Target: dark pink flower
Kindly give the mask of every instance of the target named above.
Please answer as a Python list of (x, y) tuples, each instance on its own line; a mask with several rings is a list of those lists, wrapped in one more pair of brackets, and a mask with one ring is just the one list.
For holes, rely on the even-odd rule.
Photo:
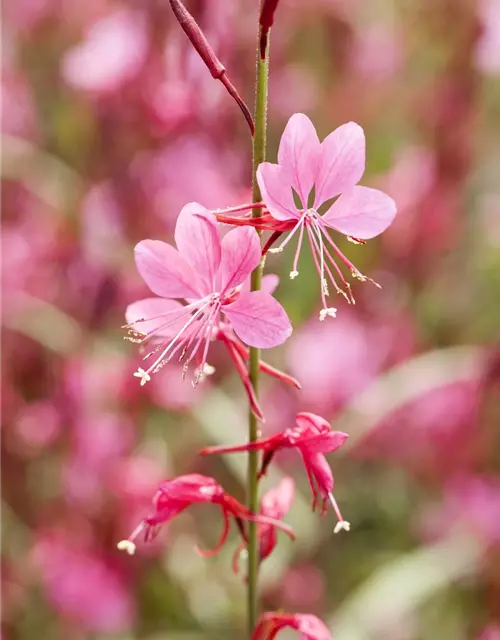
[(201, 455), (254, 451), (262, 451), (263, 455), (260, 476), (264, 475), (275, 453), (281, 449), (294, 448), (298, 450), (302, 457), (308, 478), (313, 494), (313, 509), (320, 505), (322, 514), (326, 512), (328, 500), (330, 502), (338, 518), (338, 522), (335, 528), (335, 533), (343, 529), (348, 531), (351, 524), (343, 519), (333, 494), (334, 482), (333, 475), (324, 454), (335, 451), (346, 441), (348, 434), (331, 430), (329, 423), (321, 417), (311, 413), (299, 413), (296, 417), (296, 426), (272, 436), (253, 442), (235, 446), (221, 446), (207, 447), (200, 452)]
[[(288, 512), (294, 500), (295, 494), (295, 485), (292, 477), (286, 477), (281, 480), (279, 484), (267, 491), (261, 499), (260, 514), (275, 520), (282, 520)], [(263, 523), (258, 525), (259, 557), (261, 562), (270, 555), (276, 546), (277, 542), (277, 532), (273, 523)], [(238, 574), (238, 563), (239, 557), (243, 549), (247, 547), (244, 541), (237, 549), (233, 558), (233, 571)]]
[[(290, 276), (293, 280), (298, 274), (298, 262), (303, 239), (306, 232), (321, 283), (321, 293), (323, 308), (320, 313), (320, 320), (336, 315), (336, 310), (326, 304), (330, 284), (353, 303), (350, 288), (335, 259), (340, 259), (355, 277), (363, 281), (367, 279), (342, 253), (329, 234), (329, 228), (342, 233), (355, 242), (372, 238), (385, 230), (392, 222), (396, 213), (396, 205), (390, 197), (378, 190), (357, 185), (365, 170), (365, 139), (363, 129), (352, 121), (336, 129), (321, 144), (313, 125), (306, 115), (298, 113), (291, 117), (282, 136), (278, 153), (278, 164), (262, 163), (258, 168), (257, 177), (263, 200), (271, 216), (278, 221), (277, 230), (282, 231), (284, 222), (290, 233), (279, 248), (269, 250), (275, 252), (281, 251), (298, 232), (298, 244)], [(318, 210), (322, 205), (331, 205), (322, 216)], [(300, 205), (295, 203), (294, 192), (300, 201)], [(337, 276), (343, 286), (343, 290), (337, 283)], [(338, 196), (337, 200), (332, 205), (332, 200)]]
[(134, 530), (128, 539), (120, 541), (117, 546), (131, 555), (135, 552), (136, 547), (134, 540), (142, 533), (146, 542), (156, 536), (160, 526), (168, 522), (190, 506), (197, 503), (212, 503), (221, 507), (224, 520), (224, 529), (215, 549), (208, 551), (198, 550), (203, 556), (210, 556), (218, 552), (225, 542), (229, 533), (231, 515), (234, 517), (243, 538), (247, 543), (244, 521), (250, 521), (279, 528), (286, 532), (290, 537), (294, 538), (292, 529), (276, 519), (262, 515), (254, 515), (234, 498), (226, 493), (221, 485), (216, 482), (213, 478), (198, 474), (187, 474), (161, 483), (158, 490), (153, 499), (154, 513), (144, 519)]
[(324, 623), (318, 618), (311, 614), (289, 614), (281, 612), (266, 612), (260, 618), (252, 634), (251, 640), (273, 640), (280, 631), (287, 627), (298, 631), (302, 640), (332, 640), (332, 635)]
[[(137, 268), (150, 289), (160, 297), (142, 300), (129, 305), (126, 314), (131, 340), (142, 345), (154, 342), (155, 346), (145, 357), (154, 359), (147, 370), (140, 369), (134, 374), (141, 379), (141, 386), (150, 380), (150, 375), (158, 371), (176, 355), (186, 370), (196, 356), (199, 361), (196, 382), (205, 374), (209, 346), (219, 327), (221, 314), (241, 340), (250, 346), (267, 348), (279, 345), (290, 336), (292, 329), (287, 314), (279, 303), (265, 291), (245, 292), (241, 290), (243, 283), (261, 260), (260, 241), (255, 230), (247, 227), (232, 230), (221, 240), (215, 217), (201, 205), (191, 202), (183, 208), (177, 220), (175, 238), (178, 250), (161, 241), (145, 240), (136, 245), (135, 254)], [(173, 298), (186, 299), (187, 305), (176, 302)]]

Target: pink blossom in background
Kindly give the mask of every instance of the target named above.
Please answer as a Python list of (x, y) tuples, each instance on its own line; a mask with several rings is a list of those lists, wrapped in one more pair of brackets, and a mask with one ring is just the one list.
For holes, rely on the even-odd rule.
[(396, 74), (403, 66), (403, 55), (402, 44), (399, 40), (395, 25), (381, 23), (377, 23), (357, 34), (357, 36), (352, 55), (352, 64), (354, 73), (360, 73), (370, 82), (375, 82), (390, 78)]
[(39, 454), (39, 450), (50, 445), (60, 436), (62, 429), (62, 422), (61, 415), (54, 403), (47, 400), (43, 400), (27, 404), (18, 415), (15, 422), (15, 428), (18, 438), (20, 439), (33, 450), (33, 455)]
[(289, 614), (281, 612), (265, 612), (259, 619), (252, 636), (251, 640), (273, 640), (282, 629), (289, 628), (297, 630), (303, 640), (332, 640), (332, 636), (323, 622), (318, 618), (311, 614), (301, 614), (299, 613)]
[(281, 433), (241, 445), (231, 446), (217, 446), (202, 448), (201, 455), (221, 454), (237, 452), (262, 451), (262, 464), (259, 476), (264, 475), (276, 452), (285, 449), (297, 449), (301, 455), (313, 495), (313, 511), (318, 506), (322, 515), (327, 511), (327, 502), (330, 502), (336, 514), (338, 521), (334, 531), (350, 530), (350, 523), (344, 520), (333, 495), (334, 482), (333, 475), (324, 454), (336, 451), (348, 439), (348, 434), (332, 430), (328, 422), (319, 416), (311, 413), (298, 413), (295, 419), (296, 424), (294, 428), (290, 428)]
[(154, 512), (143, 520), (134, 530), (128, 538), (119, 542), (117, 546), (131, 555), (135, 553), (136, 547), (135, 541), (141, 534), (146, 542), (155, 538), (161, 525), (167, 523), (193, 504), (212, 503), (221, 507), (224, 523), (224, 527), (220, 538), (215, 548), (209, 551), (198, 549), (199, 554), (208, 557), (217, 553), (225, 543), (229, 534), (231, 517), (235, 518), (244, 541), (248, 542), (244, 528), (244, 521), (251, 521), (262, 525), (269, 525), (279, 528), (293, 538), (293, 532), (290, 527), (276, 519), (259, 514), (254, 515), (247, 508), (225, 492), (222, 486), (210, 477), (198, 474), (187, 474), (161, 483), (153, 499)]
[(36, 542), (32, 552), (32, 558), (34, 565), (38, 571), (47, 596), (53, 607), (65, 618), (84, 631), (91, 633), (123, 633), (130, 629), (135, 617), (134, 605), (132, 597), (121, 576), (102, 558), (95, 551), (79, 546), (75, 539), (69, 540), (62, 534), (47, 533), (42, 535)]
[(500, 625), (491, 624), (484, 628), (478, 635), (476, 640), (500, 640)]
[[(349, 302), (353, 302), (350, 286), (345, 279), (331, 251), (345, 264), (353, 276), (363, 281), (367, 279), (342, 253), (329, 235), (329, 228), (341, 232), (356, 242), (372, 238), (384, 231), (392, 222), (396, 214), (396, 206), (393, 200), (381, 191), (356, 185), (365, 171), (365, 139), (363, 129), (353, 122), (340, 126), (320, 143), (312, 122), (303, 114), (294, 114), (288, 122), (280, 142), (277, 165), (267, 162), (261, 164), (256, 174), (263, 199), (270, 213), (277, 221), (289, 223), (290, 233), (282, 244), (271, 252), (280, 252), (298, 231), (298, 243), (290, 275), (292, 279), (298, 276), (299, 258), (305, 231), (306, 233), (320, 280), (322, 307), (320, 319), (336, 315), (336, 309), (328, 306), (329, 284), (339, 293), (343, 294)], [(319, 207), (338, 196), (340, 196), (322, 216), (318, 211)], [(300, 207), (295, 204), (292, 188), (300, 199)], [(343, 288), (338, 285), (334, 271), (340, 280)]]
[(361, 457), (387, 458), (428, 470), (430, 466), (441, 474), (448, 473), (455, 469), (469, 466), (474, 454), (474, 444), (477, 440), (477, 435), (474, 430), (480, 398), (480, 380), (474, 379), (467, 381), (460, 381), (429, 391), (418, 398), (405, 404), (388, 415), (363, 437), (356, 447), (354, 455)]
[(38, 133), (38, 126), (35, 107), (29, 84), (21, 73), (7, 67), (4, 59), (2, 71), (2, 78), (1, 82), (2, 92), (1, 129), (2, 133), (29, 139), (36, 138)]
[(324, 601), (326, 589), (326, 583), (325, 576), (322, 570), (311, 563), (294, 566), (288, 570), (277, 588), (278, 592), (278, 600), (285, 607), (295, 608), (302, 607), (315, 610)]
[(481, 71), (488, 74), (497, 75), (500, 73), (500, 6), (498, 0), (480, 0), (479, 5), (480, 16), (482, 24), (482, 33), (477, 45), (476, 54), (476, 62)]
[[(242, 170), (241, 159), (232, 153), (230, 149), (218, 149), (209, 138), (201, 134), (195, 136), (180, 136), (174, 145), (169, 145), (154, 154), (145, 153), (134, 158), (131, 171), (139, 181), (144, 192), (151, 201), (152, 212), (170, 228), (174, 229), (178, 211), (188, 202), (195, 201), (203, 193), (203, 202), (209, 209), (238, 203), (249, 198), (249, 189), (241, 191), (234, 186)], [(192, 179), (196, 174), (196, 182)]]
[[(221, 241), (215, 216), (199, 204), (192, 203), (185, 206), (178, 217), (175, 234), (178, 250), (161, 241), (145, 240), (138, 244), (135, 249), (136, 263), (139, 272), (151, 290), (160, 297), (138, 301), (128, 307), (126, 315), (132, 341), (145, 345), (152, 343), (157, 344), (150, 353), (153, 361), (145, 371), (141, 367), (135, 374), (143, 385), (178, 353), (186, 369), (196, 356), (198, 363), (197, 381), (205, 376), (208, 350), (222, 313), (240, 339), (251, 346), (267, 348), (279, 345), (288, 338), (292, 330), (286, 312), (272, 296), (264, 292), (242, 292), (240, 288), (262, 257), (257, 233), (251, 228), (232, 229)], [(183, 298), (189, 303), (184, 307), (172, 298)]]
[(127, 10), (123, 9), (106, 17), (89, 28), (82, 43), (67, 52), (62, 60), (61, 72), (66, 82), (73, 88), (98, 93), (106, 93), (115, 91), (137, 75), (144, 63), (149, 46), (146, 19), (146, 15), (139, 11)]
[(445, 485), (442, 503), (430, 509), (424, 517), (423, 526), (424, 533), (431, 538), (447, 536), (456, 529), (463, 530), (477, 538), (487, 545), (500, 545), (500, 485), (498, 478), (461, 473), (447, 481)]

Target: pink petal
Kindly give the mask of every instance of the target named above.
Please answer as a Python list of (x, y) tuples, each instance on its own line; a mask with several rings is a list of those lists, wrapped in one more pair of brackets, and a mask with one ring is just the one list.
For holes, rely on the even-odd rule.
[(261, 501), (261, 514), (272, 517), (278, 519), (283, 519), (291, 507), (295, 496), (295, 484), (293, 478), (289, 477), (284, 477), (277, 486), (273, 487), (264, 494)]
[(347, 433), (333, 431), (327, 434), (324, 434), (309, 438), (300, 443), (301, 450), (302, 450), (308, 453), (329, 453), (335, 451), (344, 444), (348, 437)]
[[(173, 337), (182, 327), (188, 319), (187, 313), (183, 312), (184, 306), (176, 301), (163, 298), (147, 298), (134, 302), (128, 306), (125, 314), (127, 323), (134, 323), (142, 319), (146, 319), (145, 322), (138, 322), (134, 327), (135, 330), (144, 333), (149, 333), (169, 323), (166, 327), (162, 329), (155, 334), (159, 337)], [(179, 315), (183, 316), (179, 320)], [(152, 320), (147, 320), (148, 318), (152, 318)]]
[(334, 131), (321, 143), (321, 158), (315, 183), (316, 189), (315, 206), (319, 206), (327, 200), (340, 194), (356, 185), (363, 175), (365, 167), (365, 136), (362, 128), (354, 122), (350, 122), (339, 127)]
[(261, 291), (241, 294), (235, 302), (224, 306), (223, 310), (239, 338), (248, 345), (261, 348), (270, 348), (281, 344), (292, 334), (292, 326), (284, 309), (271, 295)]
[(261, 249), (259, 237), (256, 231), (251, 227), (239, 227), (228, 232), (222, 241), (222, 257), (220, 267), (221, 292), (224, 292), (243, 283), (250, 274), (259, 264), (261, 257)]
[(292, 177), (288, 169), (275, 164), (266, 162), (259, 165), (257, 172), (257, 179), (263, 200), (267, 206), (272, 216), (278, 220), (285, 220), (298, 219), (299, 215), (293, 199), (292, 186)]
[(218, 226), (214, 215), (200, 204), (193, 202), (183, 207), (177, 220), (175, 232), (175, 240), (179, 251), (197, 273), (204, 284), (204, 294), (206, 295), (214, 291), (216, 274), (221, 260), (221, 244)]
[(279, 165), (288, 168), (292, 177), (292, 185), (301, 199), (303, 207), (306, 208), (309, 194), (313, 186), (315, 179), (321, 155), (321, 146), (314, 126), (308, 117), (300, 113), (296, 113), (289, 120), (286, 126), (281, 139), (278, 154)]
[(137, 269), (144, 280), (153, 293), (166, 298), (198, 298), (202, 289), (198, 276), (194, 270), (171, 245), (161, 241), (145, 240), (137, 244), (135, 248), (135, 258)]
[(370, 239), (384, 231), (392, 222), (396, 214), (396, 205), (393, 199), (381, 191), (367, 187), (357, 186), (344, 194), (335, 202), (327, 213), (323, 216), (323, 220), (331, 227), (347, 235), (362, 239)]
[(334, 485), (334, 480), (332, 472), (327, 460), (322, 453), (307, 453), (301, 450), (301, 453), (306, 467), (308, 471), (315, 479), (321, 494), (325, 495), (333, 491)]

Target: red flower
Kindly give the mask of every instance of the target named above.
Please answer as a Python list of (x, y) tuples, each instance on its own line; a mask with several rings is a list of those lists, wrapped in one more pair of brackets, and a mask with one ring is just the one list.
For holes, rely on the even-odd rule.
[(343, 529), (350, 530), (350, 524), (343, 519), (333, 494), (334, 482), (333, 475), (324, 454), (335, 451), (346, 441), (348, 434), (331, 430), (329, 423), (318, 415), (310, 413), (299, 413), (296, 417), (296, 424), (294, 428), (287, 429), (273, 436), (250, 443), (234, 446), (223, 446), (209, 447), (202, 450), (201, 455), (216, 453), (225, 453), (251, 451), (263, 451), (262, 464), (259, 477), (263, 476), (274, 455), (278, 450), (286, 448), (296, 448), (302, 457), (313, 494), (313, 510), (320, 502), (322, 514), (326, 512), (328, 500), (330, 502), (338, 518), (338, 522), (335, 528), (335, 533)]
[(276, 636), (283, 628), (287, 627), (298, 630), (304, 640), (332, 640), (331, 633), (322, 621), (314, 615), (308, 614), (289, 614), (278, 612), (266, 612), (260, 618), (252, 634), (251, 640), (273, 640)]
[[(295, 487), (293, 479), (289, 477), (284, 477), (278, 485), (266, 492), (262, 498), (260, 508), (260, 514), (273, 520), (282, 520), (289, 510), (293, 502), (295, 495)], [(262, 523), (258, 525), (259, 560), (262, 561), (270, 555), (276, 546), (277, 542), (277, 532), (274, 523)], [(233, 571), (238, 574), (238, 561), (242, 550), (246, 548), (246, 542), (242, 542), (237, 548), (233, 557)]]
[(290, 527), (276, 519), (262, 515), (254, 515), (234, 498), (226, 493), (222, 487), (213, 478), (198, 474), (187, 474), (161, 483), (153, 499), (155, 511), (138, 525), (127, 539), (120, 541), (117, 546), (131, 555), (135, 552), (136, 546), (134, 541), (142, 532), (146, 542), (156, 536), (161, 525), (165, 524), (191, 505), (197, 503), (214, 503), (221, 507), (224, 520), (224, 528), (217, 546), (212, 550), (206, 551), (197, 549), (200, 554), (208, 557), (217, 553), (225, 542), (229, 533), (231, 515), (235, 520), (243, 538), (247, 543), (247, 537), (243, 521), (253, 521), (265, 526), (276, 527), (281, 529), (293, 539), (294, 535)]

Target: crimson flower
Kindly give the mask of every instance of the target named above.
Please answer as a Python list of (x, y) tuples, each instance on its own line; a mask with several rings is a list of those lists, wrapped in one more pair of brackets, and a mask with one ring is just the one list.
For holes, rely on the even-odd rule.
[(217, 446), (204, 448), (199, 454), (203, 455), (238, 452), (257, 451), (262, 451), (263, 455), (259, 477), (264, 475), (275, 453), (281, 449), (294, 448), (298, 450), (302, 457), (313, 495), (313, 510), (320, 504), (322, 516), (326, 511), (328, 502), (330, 502), (338, 518), (334, 531), (336, 533), (343, 529), (349, 531), (350, 523), (343, 518), (333, 495), (334, 481), (332, 472), (324, 454), (337, 450), (348, 439), (348, 434), (342, 432), (332, 431), (328, 422), (316, 414), (304, 412), (297, 414), (295, 426), (272, 436), (245, 444), (233, 446)]
[[(152, 343), (155, 347), (145, 356), (145, 360), (154, 356), (152, 364), (145, 370), (140, 367), (135, 374), (143, 385), (158, 371), (176, 355), (183, 362), (185, 372), (196, 355), (199, 362), (196, 382), (205, 374), (209, 346), (219, 325), (221, 313), (238, 337), (248, 345), (261, 348), (274, 347), (284, 342), (292, 332), (291, 324), (283, 307), (266, 291), (242, 291), (242, 285), (261, 260), (261, 249), (258, 234), (250, 227), (233, 229), (221, 240), (215, 216), (198, 203), (191, 203), (182, 208), (176, 224), (175, 237), (178, 250), (163, 241), (144, 240), (135, 247), (135, 260), (139, 272), (148, 286), (158, 297), (141, 300), (129, 305), (126, 314), (130, 340), (144, 346)], [(173, 299), (185, 299), (185, 305)]]
[(298, 631), (304, 640), (332, 640), (332, 635), (324, 623), (318, 618), (311, 614), (302, 614), (300, 613), (290, 614), (279, 612), (266, 612), (260, 618), (251, 636), (251, 640), (273, 640), (281, 630), (287, 627)]
[[(289, 510), (293, 502), (295, 495), (295, 486), (292, 477), (286, 477), (281, 480), (279, 484), (267, 491), (261, 499), (260, 510), (260, 515), (277, 520), (282, 520)], [(259, 560), (262, 561), (270, 555), (276, 546), (277, 542), (277, 534), (276, 529), (273, 523), (259, 523), (258, 528)], [(233, 557), (233, 571), (238, 574), (238, 563), (239, 557), (243, 549), (246, 548), (246, 543), (242, 542), (240, 546), (237, 548)]]
[(274, 518), (263, 515), (254, 515), (234, 498), (226, 493), (221, 485), (213, 478), (198, 474), (187, 474), (161, 483), (153, 499), (154, 512), (143, 520), (134, 530), (128, 538), (119, 542), (117, 546), (131, 555), (135, 553), (136, 547), (134, 540), (142, 533), (146, 542), (154, 538), (158, 533), (160, 526), (170, 521), (188, 507), (197, 503), (212, 503), (217, 505), (221, 508), (224, 521), (224, 528), (216, 547), (212, 550), (206, 551), (198, 549), (199, 554), (209, 557), (217, 553), (225, 543), (229, 533), (231, 515), (235, 519), (243, 539), (248, 543), (244, 521), (252, 521), (262, 525), (280, 528), (293, 539), (294, 535), (290, 527)]

